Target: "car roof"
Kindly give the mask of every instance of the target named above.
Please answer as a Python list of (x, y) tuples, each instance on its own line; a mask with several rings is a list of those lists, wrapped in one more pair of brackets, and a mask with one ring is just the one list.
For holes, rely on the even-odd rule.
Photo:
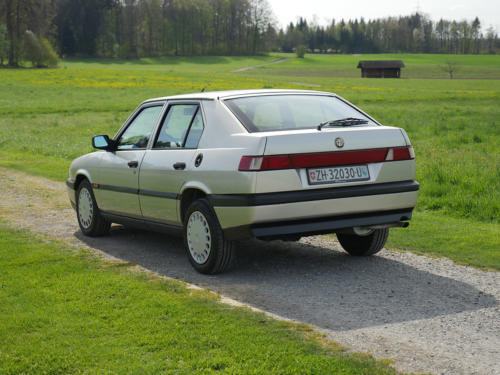
[(202, 92), (187, 94), (163, 97), (152, 98), (145, 101), (143, 103), (166, 100), (215, 100), (248, 96), (261, 95), (295, 94), (316, 95), (325, 95), (334, 96), (334, 93), (322, 91), (304, 90), (278, 89), (255, 89), (253, 90), (228, 90), (224, 91)]

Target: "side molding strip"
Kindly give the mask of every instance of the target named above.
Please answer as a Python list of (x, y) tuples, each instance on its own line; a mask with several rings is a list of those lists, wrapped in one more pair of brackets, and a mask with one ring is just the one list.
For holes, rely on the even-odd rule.
[(125, 187), (117, 186), (110, 185), (98, 184), (98, 189), (102, 190), (106, 190), (119, 192), (126, 193), (134, 194), (138, 194), (138, 189)]
[(179, 198), (178, 194), (166, 192), (153, 191), (149, 190), (143, 190), (132, 188), (118, 186), (98, 184), (94, 184), (94, 188), (104, 190), (114, 191), (119, 192), (132, 194), (136, 194), (146, 196), (150, 196), (162, 198), (173, 199), (177, 199)]
[(162, 198), (173, 199), (179, 199), (179, 195), (174, 193), (164, 192), (155, 191), (147, 190), (139, 190), (139, 195), (148, 196), (158, 197)]

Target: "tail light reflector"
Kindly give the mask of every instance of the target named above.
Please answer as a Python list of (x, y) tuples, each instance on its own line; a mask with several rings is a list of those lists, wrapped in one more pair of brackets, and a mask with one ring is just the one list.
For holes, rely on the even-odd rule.
[(368, 163), (384, 161), (388, 149), (383, 148), (381, 149), (362, 150), (340, 151), (323, 153), (301, 154), (297, 154), (289, 155), (295, 168), (324, 167), (330, 166), (349, 165), (363, 163)]

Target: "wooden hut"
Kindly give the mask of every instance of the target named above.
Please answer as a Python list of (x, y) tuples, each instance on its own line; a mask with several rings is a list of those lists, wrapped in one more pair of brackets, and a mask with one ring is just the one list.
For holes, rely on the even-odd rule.
[(357, 68), (361, 68), (361, 77), (366, 78), (400, 78), (400, 69), (405, 67), (403, 61), (399, 60), (363, 60), (359, 62)]

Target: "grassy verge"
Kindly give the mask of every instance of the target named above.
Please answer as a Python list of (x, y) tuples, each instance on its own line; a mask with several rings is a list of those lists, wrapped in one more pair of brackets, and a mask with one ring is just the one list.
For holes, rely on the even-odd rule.
[(358, 355), (347, 355), (334, 345), (320, 345), (317, 337), (306, 326), (273, 321), (261, 314), (220, 304), (214, 296), (205, 292), (187, 290), (181, 283), (152, 277), (142, 273), (132, 272), (131, 264), (104, 262), (84, 253), (72, 253), (61, 244), (44, 241), (24, 231), (16, 231), (0, 225), (0, 341), (0, 374), (114, 373), (127, 374), (157, 373), (196, 374), (224, 373), (268, 374), (316, 374), (320, 373), (341, 374), (395, 374), (394, 370), (383, 363)]
[(409, 229), (392, 229), (389, 238), (388, 246), (394, 248), (407, 249), (429, 255), (444, 256), (449, 258), (460, 264), (471, 265), (482, 268), (500, 270), (500, 225), (493, 223), (488, 223), (467, 219), (460, 219), (429, 211), (415, 211)]

